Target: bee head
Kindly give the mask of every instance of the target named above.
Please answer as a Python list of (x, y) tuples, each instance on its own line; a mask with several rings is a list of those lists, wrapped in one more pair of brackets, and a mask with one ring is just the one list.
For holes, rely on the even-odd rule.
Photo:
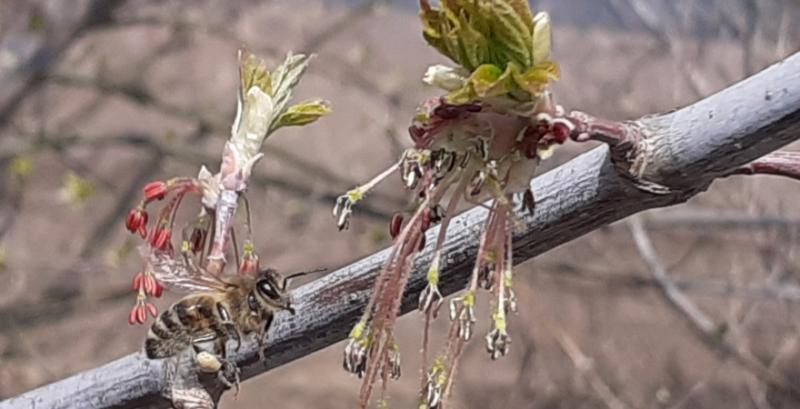
[(294, 273), (284, 276), (273, 269), (269, 268), (260, 271), (256, 282), (255, 293), (269, 305), (275, 307), (286, 310), (293, 314), (296, 312), (291, 305), (291, 300), (288, 293), (287, 288), (292, 279), (309, 274), (324, 271), (320, 269), (311, 271)]
[[(269, 306), (287, 310), (294, 315), (294, 310), (291, 306), (291, 302), (286, 289), (286, 285), (287, 279), (273, 269), (268, 268), (260, 271), (256, 283), (254, 292), (257, 297)], [(251, 305), (251, 309), (255, 306)]]

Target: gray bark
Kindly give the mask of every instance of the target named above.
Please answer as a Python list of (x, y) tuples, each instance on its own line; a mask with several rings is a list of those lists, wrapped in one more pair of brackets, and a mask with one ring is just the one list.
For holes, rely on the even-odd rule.
[[(657, 195), (638, 190), (628, 178), (621, 177), (610, 161), (607, 146), (598, 147), (535, 179), (533, 183), (537, 204), (534, 217), (518, 211), (523, 227), (514, 234), (515, 263), (520, 263), (602, 226), (647, 209), (680, 204), (706, 189), (715, 179), (800, 137), (800, 53), (744, 81), (690, 106), (671, 113), (643, 118), (637, 122), (647, 131), (645, 180), (673, 188), (669, 194)], [(243, 370), (244, 380), (331, 345), (345, 338), (368, 299), (375, 276), (389, 253), (385, 250), (353, 263), (298, 289), (293, 294), (298, 312), (296, 316), (279, 315), (268, 335), (266, 362), (259, 362), (255, 343), (248, 340), (234, 357)], [(150, 361), (137, 352), (102, 366), (37, 389), (0, 403), (0, 408), (44, 408), (169, 407), (169, 402), (159, 396), (165, 385), (163, 361)], [(457, 217), (452, 223), (446, 246), (441, 285), (444, 295), (464, 289), (478, 245), (478, 237), (487, 210), (476, 207)], [(430, 245), (419, 257), (403, 303), (403, 314), (415, 308), (418, 295), (425, 285), (425, 272), (432, 255)], [(427, 242), (433, 244), (437, 228), (428, 232)]]

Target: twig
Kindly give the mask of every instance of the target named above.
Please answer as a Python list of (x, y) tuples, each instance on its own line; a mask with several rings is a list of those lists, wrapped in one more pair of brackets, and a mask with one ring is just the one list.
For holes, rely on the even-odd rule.
[(769, 369), (749, 354), (739, 349), (726, 337), (725, 325), (718, 325), (692, 302), (667, 276), (667, 271), (657, 254), (638, 216), (630, 220), (629, 225), (633, 239), (642, 258), (659, 284), (662, 293), (671, 306), (687, 319), (698, 338), (712, 351), (723, 356), (730, 356), (744, 368), (764, 382), (796, 395), (800, 397), (800, 391), (784, 378)]
[(751, 175), (764, 174), (788, 177), (800, 181), (800, 152), (788, 151), (777, 151), (763, 157), (744, 166), (738, 168), (730, 174), (733, 175)]
[[(647, 209), (678, 204), (705, 190), (713, 180), (793, 141), (800, 137), (800, 53), (754, 76), (715, 95), (675, 112), (641, 119), (651, 147), (646, 175), (656, 182), (670, 187), (670, 194), (654, 195), (632, 187), (629, 180), (620, 176), (610, 162), (609, 149), (605, 146), (599, 147), (535, 179), (531, 185), (537, 196), (535, 216), (519, 210), (514, 215), (519, 221), (513, 244), (516, 264), (524, 261), (609, 223)], [(243, 380), (252, 377), (342, 340), (361, 315), (377, 273), (385, 263), (389, 251), (385, 250), (360, 260), (293, 292), (298, 313), (294, 316), (278, 315), (269, 333), (264, 361), (259, 361), (258, 345), (250, 340), (242, 343), (240, 352), (231, 357), (242, 369)], [(142, 353), (135, 353), (105, 365), (1, 402), (1, 409), (41, 407), (56, 408), (167, 407), (168, 402), (159, 395), (166, 387), (163, 361), (146, 360)], [(443, 253), (448, 255), (441, 264), (440, 289), (445, 296), (463, 289), (477, 251), (477, 237), (488, 211), (480, 206), (455, 218)], [(402, 311), (408, 312), (417, 307), (419, 294), (427, 284), (426, 273), (434, 253), (429, 245), (418, 257), (403, 300)], [(428, 231), (428, 242), (433, 243), (437, 228)], [(776, 97), (767, 102), (762, 97), (771, 91)]]
[(585, 355), (577, 344), (561, 326), (553, 321), (548, 321), (547, 326), (563, 351), (569, 357), (577, 371), (581, 376), (586, 378), (592, 388), (609, 409), (627, 409), (631, 407), (621, 400), (613, 391), (597, 372), (594, 367), (593, 360)]
[(79, 23), (68, 33), (62, 35), (52, 44), (45, 44), (26, 61), (17, 68), (17, 76), (22, 78), (8, 80), (7, 83), (23, 83), (6, 101), (4, 105), (0, 106), (0, 126), (4, 125), (17, 111), (28, 97), (32, 95), (44, 84), (47, 73), (56, 66), (61, 56), (80, 38), (88, 31), (107, 24), (113, 20), (112, 16), (115, 10), (124, 4), (126, 0), (94, 0), (85, 7), (85, 14)]
[[(767, 283), (743, 285), (721, 280), (673, 280), (672, 283), (681, 291), (706, 296), (732, 297), (772, 301), (800, 302), (800, 286), (786, 283)], [(637, 276), (630, 274), (616, 274), (610, 275), (604, 271), (591, 270), (587, 267), (568, 263), (539, 263), (537, 267), (537, 275), (550, 276), (556, 279), (561, 279), (585, 282), (585, 283), (605, 286), (607, 290), (631, 290), (657, 288), (661, 285), (655, 278)]]

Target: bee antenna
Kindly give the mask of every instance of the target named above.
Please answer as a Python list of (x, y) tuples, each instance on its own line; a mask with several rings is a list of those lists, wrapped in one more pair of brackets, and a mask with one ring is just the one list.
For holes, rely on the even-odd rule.
[(328, 270), (325, 268), (320, 268), (318, 269), (308, 271), (298, 272), (290, 274), (284, 277), (284, 283), (283, 285), (284, 289), (285, 289), (290, 281), (295, 278), (307, 275), (324, 272)]

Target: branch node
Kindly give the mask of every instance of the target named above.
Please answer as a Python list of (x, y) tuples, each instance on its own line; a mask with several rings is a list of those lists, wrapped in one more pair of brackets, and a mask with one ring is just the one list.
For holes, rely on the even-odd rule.
[(674, 189), (647, 179), (645, 177), (650, 159), (655, 154), (652, 145), (648, 142), (647, 133), (640, 122), (636, 121), (626, 122), (619, 122), (596, 117), (580, 111), (572, 111), (566, 117), (574, 126), (570, 137), (577, 142), (598, 141), (606, 144), (610, 147), (611, 159), (616, 169), (638, 189), (656, 195), (666, 195), (674, 192)]

